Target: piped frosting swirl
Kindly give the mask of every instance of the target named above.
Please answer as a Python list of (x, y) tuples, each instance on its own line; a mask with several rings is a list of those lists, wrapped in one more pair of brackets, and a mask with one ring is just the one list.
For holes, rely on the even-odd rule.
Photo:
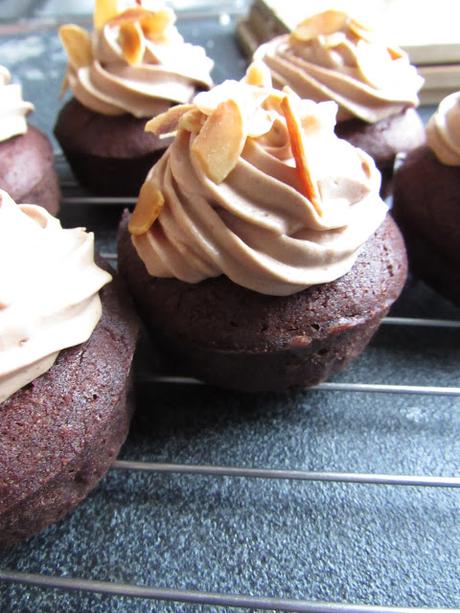
[[(313, 285), (333, 281), (350, 270), (363, 243), (374, 233), (385, 217), (387, 208), (379, 196), (380, 176), (373, 161), (367, 154), (335, 136), (334, 129), (337, 106), (334, 102), (318, 103), (300, 100), (293, 92), (273, 90), (268, 84), (261, 67), (251, 67), (246, 82), (227, 81), (207, 93), (198, 94), (191, 105), (173, 110), (153, 120), (148, 127), (157, 133), (178, 128), (175, 141), (147, 177), (130, 224), (134, 246), (151, 276), (174, 277), (191, 284), (223, 274), (239, 285), (268, 295), (290, 295)], [(266, 84), (257, 83), (259, 74)]]
[(338, 120), (358, 118), (372, 124), (407, 108), (419, 105), (418, 93), (424, 80), (410, 64), (407, 54), (403, 50), (388, 45), (381, 41), (371, 29), (340, 11), (327, 11), (309, 18), (297, 26), (291, 35), (284, 35), (258, 47), (253, 59), (263, 61), (269, 67), (275, 87), (289, 86), (301, 97), (319, 101), (334, 100), (339, 105)]
[(69, 61), (64, 87), (69, 85), (75, 97), (86, 107), (96, 112), (107, 115), (118, 115), (127, 113), (140, 118), (152, 116), (168, 109), (172, 104), (188, 102), (199, 88), (206, 89), (212, 85), (210, 74), (213, 64), (202, 47), (186, 43), (174, 25), (175, 17), (171, 10), (164, 8), (153, 11), (143, 7), (141, 2), (124, 2), (124, 12), (110, 16), (100, 28), (95, 28), (91, 36), (84, 30), (75, 25), (63, 26), (60, 31), (61, 39), (66, 49)]
[(101, 315), (101, 304), (98, 292), (112, 277), (94, 263), (94, 236), (80, 228), (64, 230), (58, 220), (54, 218), (41, 207), (33, 205), (16, 205), (6, 192), (0, 191), (0, 404), (15, 392), (51, 368), (61, 350), (85, 342), (93, 331)]
[(426, 129), (427, 143), (441, 163), (451, 166), (460, 166), (460, 92), (455, 92), (442, 100), (435, 114), (431, 117)]
[(26, 118), (29, 113), (34, 110), (34, 106), (30, 103), (23, 100), (22, 95), (22, 89), (20, 85), (15, 83), (11, 83), (11, 76), (9, 71), (4, 67), (0, 65), (0, 143), (13, 137), (27, 133), (27, 123)]

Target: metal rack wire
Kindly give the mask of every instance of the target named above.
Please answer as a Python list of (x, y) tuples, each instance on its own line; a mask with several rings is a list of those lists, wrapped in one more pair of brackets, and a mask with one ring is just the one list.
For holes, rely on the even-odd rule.
[[(169, 589), (117, 582), (90, 580), (78, 577), (56, 576), (18, 572), (0, 568), (0, 582), (19, 584), (42, 588), (120, 596), (212, 606), (251, 608), (324, 613), (408, 613), (446, 610), (448, 609), (387, 606), (361, 605), (275, 598), (237, 594), (201, 592), (191, 590)], [(269, 468), (259, 468), (216, 465), (198, 465), (117, 460), (111, 469), (118, 471), (208, 476), (212, 478), (229, 477), (235, 479), (252, 479), (361, 484), (380, 486), (385, 485), (407, 487), (460, 488), (460, 476), (448, 476), (343, 472), (322, 472), (299, 470), (277, 470)], [(460, 387), (455, 386), (443, 387), (438, 386), (334, 382), (318, 384), (314, 389), (323, 393), (342, 392), (385, 394), (401, 394), (446, 397), (460, 397)], [(387, 326), (407, 326), (421, 328), (460, 329), (460, 321), (452, 320), (395, 317), (386, 317), (382, 323)], [(125, 206), (134, 204), (134, 198), (96, 198), (79, 194), (75, 195), (66, 193), (61, 201), (64, 206), (71, 207), (75, 205)], [(142, 375), (137, 381), (159, 384), (190, 385), (205, 385), (200, 381), (185, 377)], [(66, 192), (75, 190), (77, 186), (73, 180), (62, 181)], [(115, 264), (117, 255), (111, 250), (100, 254)], [(62, 157), (57, 155), (58, 168), (64, 163)]]

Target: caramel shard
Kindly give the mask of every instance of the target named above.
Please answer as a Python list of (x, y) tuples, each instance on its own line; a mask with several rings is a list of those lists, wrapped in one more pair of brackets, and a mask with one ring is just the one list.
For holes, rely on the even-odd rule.
[(309, 199), (318, 214), (322, 216), (323, 212), (320, 203), (320, 194), (317, 186), (310, 174), (303, 139), (301, 126), (292, 106), (289, 96), (286, 96), (281, 104), (281, 108), (286, 120), (293, 156), (295, 160), (296, 168), (300, 181), (304, 195)]
[(163, 195), (156, 185), (151, 181), (146, 181), (141, 188), (135, 208), (129, 222), (128, 229), (132, 236), (139, 236), (147, 232), (159, 216), (164, 204), (164, 199)]
[(218, 184), (224, 181), (225, 179), (235, 167), (246, 141), (243, 116), (237, 103), (230, 99), (219, 104), (216, 109), (206, 120), (200, 132), (193, 142), (191, 150), (208, 178)]
[(94, 17), (94, 27), (99, 30), (102, 29), (107, 22), (120, 13), (120, 0), (95, 0)]
[(145, 51), (145, 43), (142, 31), (140, 25), (136, 22), (128, 21), (121, 24), (119, 36), (119, 42), (121, 46), (124, 59), (131, 65), (139, 64), (143, 59)]
[(244, 79), (245, 82), (251, 85), (268, 88), (272, 88), (272, 80), (270, 71), (268, 67), (262, 62), (252, 62), (246, 72)]
[(346, 14), (340, 11), (334, 10), (329, 10), (310, 17), (301, 22), (292, 33), (292, 36), (295, 41), (306, 42), (320, 35), (329, 35), (343, 28), (347, 22), (348, 18)]
[(145, 127), (145, 131), (158, 135), (168, 134), (177, 130), (178, 124), (183, 115), (195, 108), (192, 104), (184, 104), (182, 105), (177, 105), (172, 107), (165, 112), (148, 121)]
[(69, 64), (76, 70), (82, 67), (91, 65), (92, 59), (91, 39), (89, 33), (84, 29), (76, 25), (68, 24), (60, 27), (59, 32), (59, 36), (68, 57)]
[(181, 117), (178, 124), (178, 128), (191, 132), (199, 132), (204, 124), (206, 120), (207, 116), (198, 109), (194, 108), (190, 110)]

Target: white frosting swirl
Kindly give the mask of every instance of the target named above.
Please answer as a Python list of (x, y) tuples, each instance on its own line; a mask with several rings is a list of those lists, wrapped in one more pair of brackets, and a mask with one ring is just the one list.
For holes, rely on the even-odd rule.
[(14, 136), (25, 134), (27, 131), (27, 123), (26, 118), (27, 114), (34, 110), (34, 106), (30, 103), (23, 100), (22, 95), (22, 89), (20, 85), (11, 83), (11, 76), (8, 70), (4, 67), (0, 65), (0, 143)]
[(93, 59), (90, 65), (76, 69), (69, 63), (68, 74), (69, 83), (75, 97), (86, 107), (96, 112), (107, 115), (119, 115), (127, 112), (138, 118), (150, 117), (164, 111), (173, 104), (188, 102), (193, 98), (197, 88), (208, 88), (212, 86), (210, 74), (214, 63), (207, 55), (202, 47), (186, 43), (173, 24), (169, 26), (161, 38), (154, 40), (142, 34), (143, 56), (139, 63), (131, 64), (125, 59), (119, 39), (120, 31), (120, 22), (110, 20), (100, 31), (94, 30), (92, 36), (92, 51)]
[(455, 92), (442, 100), (435, 114), (431, 117), (426, 129), (427, 143), (441, 163), (451, 166), (460, 166), (460, 92)]
[(262, 61), (269, 67), (275, 86), (281, 88), (287, 85), (302, 98), (319, 101), (334, 100), (339, 106), (338, 121), (355, 117), (372, 124), (407, 108), (419, 105), (418, 93), (423, 83), (423, 79), (409, 62), (408, 55), (401, 50), (386, 46), (366, 30), (366, 40), (351, 32), (346, 21), (342, 28), (330, 34), (319, 34), (306, 41), (296, 40), (293, 35), (282, 35), (259, 47), (254, 54), (254, 59)]
[[(363, 243), (374, 233), (385, 217), (387, 208), (379, 196), (380, 176), (373, 161), (367, 154), (334, 135), (336, 104), (303, 101), (303, 138), (311, 172), (317, 183), (321, 199), (321, 215), (302, 192), (292, 152), (286, 119), (279, 109), (273, 108), (270, 112), (272, 127), (269, 132), (254, 138), (249, 137), (234, 168), (222, 183), (216, 184), (207, 177), (193, 152), (192, 145), (199, 132), (180, 129), (174, 142), (147, 177), (146, 182), (159, 188), (165, 201), (158, 218), (146, 233), (131, 238), (150, 275), (161, 277), (173, 277), (189, 283), (224, 274), (237, 284), (264, 294), (289, 295), (313, 285), (333, 281), (350, 270)], [(251, 98), (263, 112), (265, 100), (273, 93), (278, 97), (282, 93), (236, 82), (227, 82), (194, 99), (200, 108), (211, 112), (223, 98), (231, 98), (247, 110)], [(252, 116), (253, 125), (258, 121), (255, 112)]]
[(84, 342), (89, 338), (101, 316), (101, 303), (98, 294), (99, 289), (111, 280), (111, 276), (94, 264), (94, 235), (79, 228), (62, 230), (61, 223), (41, 207), (33, 205), (16, 205), (6, 192), (0, 191), (0, 403), (25, 385), (51, 368), (61, 350)]

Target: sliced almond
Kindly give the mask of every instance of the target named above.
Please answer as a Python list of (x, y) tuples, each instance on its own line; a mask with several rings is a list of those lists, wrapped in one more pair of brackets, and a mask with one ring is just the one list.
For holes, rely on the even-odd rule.
[(231, 99), (220, 103), (212, 114), (208, 117), (201, 130), (193, 142), (191, 150), (209, 179), (218, 184), (224, 181), (234, 168), (242, 151), (246, 141), (243, 116), (237, 103)]
[(323, 212), (321, 207), (318, 186), (311, 176), (304, 144), (301, 125), (292, 105), (290, 98), (287, 95), (281, 103), (281, 108), (286, 120), (293, 156), (295, 160), (297, 173), (305, 196), (309, 199), (318, 214), (322, 216)]
[(198, 109), (194, 108), (184, 114), (180, 119), (178, 125), (178, 129), (182, 129), (191, 132), (199, 132), (204, 124), (207, 118), (208, 117)]
[(244, 79), (245, 82), (251, 85), (268, 88), (272, 88), (272, 79), (270, 71), (268, 67), (264, 63), (259, 61), (251, 63), (246, 72)]
[(392, 60), (396, 60), (405, 57), (406, 53), (401, 49), (400, 48), (391, 46), (392, 47), (387, 47), (387, 50)]
[(368, 26), (357, 20), (354, 18), (349, 20), (348, 26), (349, 30), (358, 38), (366, 41), (371, 42), (373, 38), (373, 30)]
[(134, 236), (139, 236), (147, 232), (159, 216), (165, 201), (162, 193), (153, 181), (148, 180), (142, 185), (136, 205), (128, 225), (129, 232)]
[(59, 36), (67, 55), (69, 64), (76, 70), (82, 67), (90, 65), (92, 61), (92, 54), (90, 34), (84, 29), (76, 25), (68, 24), (60, 27), (59, 32)]
[(94, 17), (93, 19), (94, 23), (94, 27), (99, 30), (103, 28), (106, 23), (120, 13), (122, 9), (121, 4), (121, 0), (95, 0)]
[(343, 28), (347, 22), (348, 18), (344, 12), (335, 10), (330, 10), (314, 15), (306, 19), (297, 25), (291, 36), (297, 41), (306, 42), (320, 35), (329, 35)]
[(70, 85), (68, 73), (68, 67), (62, 81), (60, 91), (59, 93), (59, 97), (61, 100), (64, 96)]
[(168, 27), (174, 24), (175, 20), (174, 13), (169, 9), (163, 9), (153, 13), (149, 13), (141, 19), (140, 23), (145, 36), (150, 39), (154, 40), (163, 36)]
[(140, 63), (144, 57), (145, 49), (145, 42), (142, 30), (139, 23), (132, 21), (128, 21), (121, 24), (119, 35), (119, 42), (122, 49), (123, 56), (130, 65), (135, 65)]
[(178, 123), (182, 116), (189, 111), (195, 108), (192, 104), (185, 104), (183, 105), (177, 105), (172, 107), (165, 112), (148, 121), (145, 127), (145, 131), (158, 135), (167, 134), (176, 131), (178, 126)]

